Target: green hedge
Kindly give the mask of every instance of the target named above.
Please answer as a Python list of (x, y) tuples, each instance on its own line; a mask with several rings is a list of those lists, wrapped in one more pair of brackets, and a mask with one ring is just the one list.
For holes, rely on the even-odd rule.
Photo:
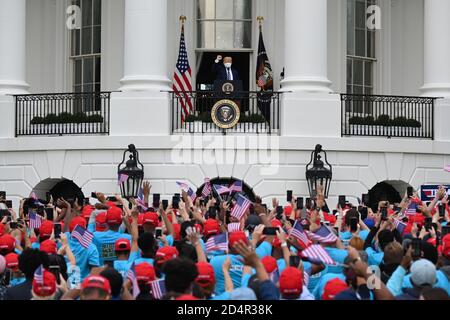
[(410, 127), (414, 127), (419, 128), (422, 126), (420, 122), (414, 119), (410, 119), (403, 117), (399, 117), (392, 119), (390, 119), (389, 115), (380, 115), (376, 120), (373, 116), (360, 117), (356, 116), (349, 119), (349, 124), (354, 125), (370, 125), (387, 126)]
[(102, 116), (98, 114), (88, 115), (84, 113), (77, 113), (73, 114), (65, 112), (63, 112), (58, 115), (54, 114), (49, 114), (45, 117), (41, 117), (37, 116), (32, 119), (30, 123), (33, 124), (53, 124), (74, 123), (102, 123), (104, 120)]

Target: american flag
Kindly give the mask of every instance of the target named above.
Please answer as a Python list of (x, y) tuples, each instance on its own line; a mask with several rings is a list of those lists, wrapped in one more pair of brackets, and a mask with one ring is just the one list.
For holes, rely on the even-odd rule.
[(160, 300), (166, 292), (165, 281), (162, 279), (158, 280), (156, 280), (151, 282), (152, 293), (154, 298)]
[(176, 182), (180, 187), (182, 190), (186, 192), (188, 196), (192, 199), (192, 200), (194, 203), (197, 197), (196, 192), (194, 192), (192, 188), (189, 187), (189, 185), (183, 182), (176, 181)]
[(202, 190), (202, 197), (205, 198), (210, 195), (211, 191), (212, 191), (211, 187), (210, 180), (209, 178), (205, 178), (205, 181), (204, 186)]
[(82, 247), (87, 248), (89, 247), (92, 242), (93, 236), (94, 235), (80, 225), (76, 225), (72, 232), (72, 236), (76, 239), (78, 240)]
[(269, 274), (269, 277), (271, 281), (275, 284), (279, 282), (280, 274), (278, 269), (274, 271)]
[(289, 235), (295, 238), (301, 242), (303, 243), (304, 247), (306, 247), (312, 242), (308, 239), (307, 235), (304, 230), (299, 221), (296, 221), (294, 224), (293, 228), (290, 230), (290, 234)]
[(309, 273), (305, 271), (303, 273), (303, 283), (306, 287), (307, 286), (309, 285), (310, 277)]
[(131, 282), (133, 286), (133, 297), (135, 298), (139, 295), (140, 291), (139, 286), (137, 280), (135, 269), (135, 262), (133, 262), (132, 266), (131, 266), (126, 275), (127, 279), (129, 279)]
[(181, 32), (179, 50), (178, 58), (173, 78), (173, 90), (179, 99), (180, 103), (182, 107), (182, 122), (184, 122), (185, 117), (193, 112), (193, 107), (191, 99), (188, 96), (186, 92), (192, 91), (191, 76), (191, 69), (188, 61), (188, 57), (186, 47), (184, 33), (184, 25), (182, 25)]
[(415, 202), (411, 202), (408, 206), (405, 212), (406, 215), (416, 215), (417, 211), (416, 213), (417, 204)]
[(250, 207), (251, 203), (247, 198), (239, 194), (237, 196), (236, 203), (232, 210), (230, 215), (240, 220), (248, 209)]
[(242, 181), (240, 180), (236, 181), (229, 187), (230, 192), (242, 192)]
[(228, 249), (228, 240), (227, 233), (223, 233), (218, 235), (210, 237), (205, 244), (206, 252), (214, 251), (219, 250), (227, 251)]
[(227, 226), (228, 232), (240, 231), (241, 224), (238, 222), (234, 223), (229, 223)]
[(302, 251), (301, 253), (303, 257), (307, 258), (312, 262), (324, 263), (328, 265), (335, 265), (334, 261), (320, 244), (316, 244), (310, 246)]
[(395, 227), (398, 231), (401, 234), (399, 235), (403, 235), (403, 233), (407, 225), (401, 221), (397, 219), (393, 219), (393, 223)]
[(214, 184), (213, 187), (219, 195), (223, 194), (224, 193), (229, 193), (231, 192), (229, 188), (221, 185), (218, 185)]
[(43, 218), (39, 215), (33, 212), (32, 212), (30, 213), (29, 214), (29, 225), (30, 229), (36, 229), (40, 228), (41, 224), (42, 224)]
[(34, 275), (34, 279), (39, 285), (43, 285), (44, 283), (44, 269), (42, 265), (41, 265), (35, 270)]
[(307, 230), (305, 231), (310, 239), (313, 240), (323, 243), (331, 243), (336, 242), (338, 238), (337, 239), (336, 235), (325, 226), (322, 226), (314, 232), (311, 232)]
[(144, 200), (144, 195), (143, 188), (139, 188), (139, 190), (137, 196), (136, 202), (138, 206), (142, 208), (143, 210), (147, 211), (148, 209)]
[(126, 180), (130, 177), (126, 174), (119, 174), (118, 177), (118, 185), (122, 184), (123, 182), (128, 181)]

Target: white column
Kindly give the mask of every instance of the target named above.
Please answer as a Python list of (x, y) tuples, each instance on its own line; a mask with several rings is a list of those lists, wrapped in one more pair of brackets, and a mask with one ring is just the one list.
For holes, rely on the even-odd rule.
[(26, 94), (29, 87), (25, 80), (26, 76), (26, 0), (0, 0), (0, 95), (11, 94)]
[(424, 0), (424, 85), (421, 89), (423, 96), (450, 97), (450, 37), (448, 36), (450, 32), (450, 1), (446, 0)]
[(124, 76), (121, 80), (122, 86), (121, 91), (152, 91), (169, 90), (171, 81), (168, 79), (167, 66), (167, 0), (125, 0), (124, 56)]
[(327, 77), (327, 0), (285, 0), (285, 77), (282, 82), (283, 90), (298, 92), (331, 92), (330, 87), (331, 83)]

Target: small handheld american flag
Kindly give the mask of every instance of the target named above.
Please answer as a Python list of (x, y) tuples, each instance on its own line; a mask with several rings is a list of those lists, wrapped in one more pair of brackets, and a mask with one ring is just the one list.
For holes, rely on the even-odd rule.
[(72, 236), (76, 239), (78, 240), (82, 247), (87, 248), (89, 247), (92, 242), (93, 236), (94, 235), (80, 225), (76, 225), (72, 232)]
[(148, 207), (147, 207), (144, 199), (144, 195), (143, 188), (139, 188), (139, 190), (137, 196), (136, 202), (139, 207), (140, 207), (145, 211), (149, 210), (148, 209)]
[(225, 193), (229, 193), (231, 192), (230, 189), (224, 186), (215, 184), (214, 183), (213, 187), (218, 194), (220, 195)]
[(410, 216), (412, 215), (416, 215), (417, 204), (415, 202), (411, 202), (408, 206), (405, 212), (405, 214)]
[(39, 285), (43, 285), (44, 283), (44, 269), (42, 265), (40, 265), (35, 271), (34, 275), (34, 279)]
[(324, 263), (328, 265), (335, 265), (334, 261), (320, 244), (313, 244), (301, 252), (302, 256), (309, 259), (312, 262)]
[(29, 214), (29, 225), (30, 229), (36, 229), (40, 228), (41, 224), (42, 224), (43, 218), (39, 215), (33, 212), (32, 212), (30, 213)]
[(163, 297), (166, 292), (165, 281), (162, 279), (158, 280), (156, 280), (151, 282), (152, 293), (154, 298), (159, 300)]
[(238, 220), (242, 220), (241, 219), (245, 213), (249, 208), (251, 204), (250, 200), (240, 194), (237, 195), (236, 203), (232, 210), (230, 215), (238, 219)]
[(307, 247), (311, 242), (308, 238), (306, 233), (301, 224), (298, 220), (294, 224), (293, 228), (290, 231), (289, 237), (290, 236), (291, 236), (295, 238), (301, 242), (305, 246), (303, 247)]
[(126, 174), (119, 174), (118, 177), (118, 185), (122, 184), (123, 182), (128, 181), (126, 180), (130, 177)]
[(332, 243), (337, 241), (338, 239), (336, 235), (325, 226), (322, 225), (321, 227), (314, 232), (311, 232), (307, 230), (305, 231), (310, 239), (313, 240), (323, 243)]
[(205, 178), (205, 181), (204, 186), (202, 190), (202, 197), (205, 198), (209, 196), (212, 190), (211, 187), (210, 180), (209, 178)]
[(127, 279), (129, 279), (131, 282), (133, 286), (133, 297), (135, 298), (139, 295), (140, 291), (139, 286), (137, 282), (137, 279), (135, 269), (135, 262), (133, 262), (132, 266), (131, 266), (126, 275)]
[(242, 181), (240, 180), (238, 180), (234, 182), (229, 188), (230, 192), (242, 192)]
[(407, 225), (401, 221), (397, 219), (393, 219), (393, 223), (395, 227), (398, 231), (401, 234), (399, 235), (403, 235), (405, 229)]
[(235, 223), (229, 223), (227, 226), (228, 233), (229, 232), (240, 231), (241, 224), (239, 223), (241, 222), (237, 222)]
[(192, 200), (194, 203), (197, 197), (196, 193), (194, 192), (192, 188), (189, 187), (189, 185), (183, 182), (176, 181), (176, 182), (180, 187), (182, 190), (186, 192), (188, 196), (189, 196)]
[(210, 237), (205, 244), (206, 252), (214, 251), (219, 250), (227, 251), (228, 249), (228, 238), (227, 233), (223, 233), (218, 235)]

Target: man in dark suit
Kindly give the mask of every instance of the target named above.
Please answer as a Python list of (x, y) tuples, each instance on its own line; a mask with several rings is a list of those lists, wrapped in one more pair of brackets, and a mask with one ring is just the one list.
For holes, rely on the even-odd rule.
[(238, 72), (236, 69), (232, 68), (232, 58), (228, 56), (223, 58), (223, 64), (219, 63), (222, 59), (222, 55), (218, 55), (212, 67), (212, 71), (215, 77), (215, 80), (241, 80)]

